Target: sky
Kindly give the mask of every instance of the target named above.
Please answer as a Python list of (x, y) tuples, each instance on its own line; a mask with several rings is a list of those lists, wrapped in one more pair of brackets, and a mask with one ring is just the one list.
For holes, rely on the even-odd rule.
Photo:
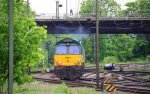
[[(31, 8), (38, 14), (44, 13), (45, 14), (52, 13), (50, 14), (55, 14), (56, 12), (56, 0), (29, 0)], [(73, 13), (77, 13), (78, 12), (80, 7), (79, 2), (81, 3), (83, 0), (67, 0), (68, 14), (69, 14), (71, 8), (73, 11)], [(59, 8), (59, 13), (61, 14), (65, 14), (66, 12), (66, 0), (59, 0), (60, 4), (61, 4), (64, 6)], [(134, 0), (115, 0), (122, 5), (122, 6), (122, 8), (126, 8), (124, 7), (123, 6), (125, 3), (131, 1), (136, 1)]]
[[(31, 8), (37, 13), (54, 13), (55, 15), (56, 11), (56, 0), (29, 0)], [(78, 11), (79, 11), (79, 1), (81, 3), (82, 0), (67, 0), (68, 14), (70, 11), (70, 9), (72, 9), (74, 13)], [(65, 13), (66, 13), (66, 0), (58, 0), (60, 1), (58, 2), (64, 6), (59, 8), (59, 12), (60, 14)]]

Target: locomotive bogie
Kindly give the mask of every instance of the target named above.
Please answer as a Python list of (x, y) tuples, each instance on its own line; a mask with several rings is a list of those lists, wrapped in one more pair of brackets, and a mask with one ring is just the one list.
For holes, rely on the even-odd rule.
[(55, 70), (54, 70), (57, 77), (61, 78), (62, 80), (62, 78), (72, 80), (79, 79), (83, 74), (83, 67), (79, 66), (70, 66), (72, 67), (68, 66), (64, 66), (58, 67), (59, 66), (55, 67)]

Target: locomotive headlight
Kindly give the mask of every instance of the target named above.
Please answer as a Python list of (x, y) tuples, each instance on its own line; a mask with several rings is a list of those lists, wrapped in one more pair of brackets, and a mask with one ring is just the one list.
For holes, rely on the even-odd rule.
[(61, 62), (57, 62), (60, 64), (61, 64)]
[(80, 63), (81, 62), (77, 61), (76, 60), (75, 65), (80, 65)]
[(62, 65), (62, 62), (58, 62), (56, 63), (58, 66)]

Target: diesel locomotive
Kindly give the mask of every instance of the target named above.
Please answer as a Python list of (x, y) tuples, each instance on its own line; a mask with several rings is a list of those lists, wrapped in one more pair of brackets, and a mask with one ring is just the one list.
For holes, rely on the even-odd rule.
[(54, 71), (55, 75), (61, 79), (65, 79), (74, 80), (80, 78), (83, 74), (84, 65), (85, 59), (85, 52), (83, 47), (80, 42), (77, 41), (70, 38), (65, 38), (65, 39), (58, 41), (55, 45), (54, 63)]

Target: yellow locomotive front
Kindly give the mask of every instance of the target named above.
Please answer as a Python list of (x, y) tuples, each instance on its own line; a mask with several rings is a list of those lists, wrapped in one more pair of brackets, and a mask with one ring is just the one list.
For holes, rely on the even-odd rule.
[(54, 64), (55, 68), (54, 66), (55, 73), (58, 77), (62, 79), (64, 78), (72, 80), (76, 79), (82, 76), (83, 72), (84, 60), (84, 50), (81, 44), (78, 42), (69, 38), (65, 38), (67, 39), (64, 39), (56, 43), (55, 47)]
[(67, 54), (63, 55), (58, 55), (58, 54), (54, 56), (54, 63), (55, 61), (54, 66), (81, 66), (83, 61), (82, 60), (82, 55), (71, 55)]

